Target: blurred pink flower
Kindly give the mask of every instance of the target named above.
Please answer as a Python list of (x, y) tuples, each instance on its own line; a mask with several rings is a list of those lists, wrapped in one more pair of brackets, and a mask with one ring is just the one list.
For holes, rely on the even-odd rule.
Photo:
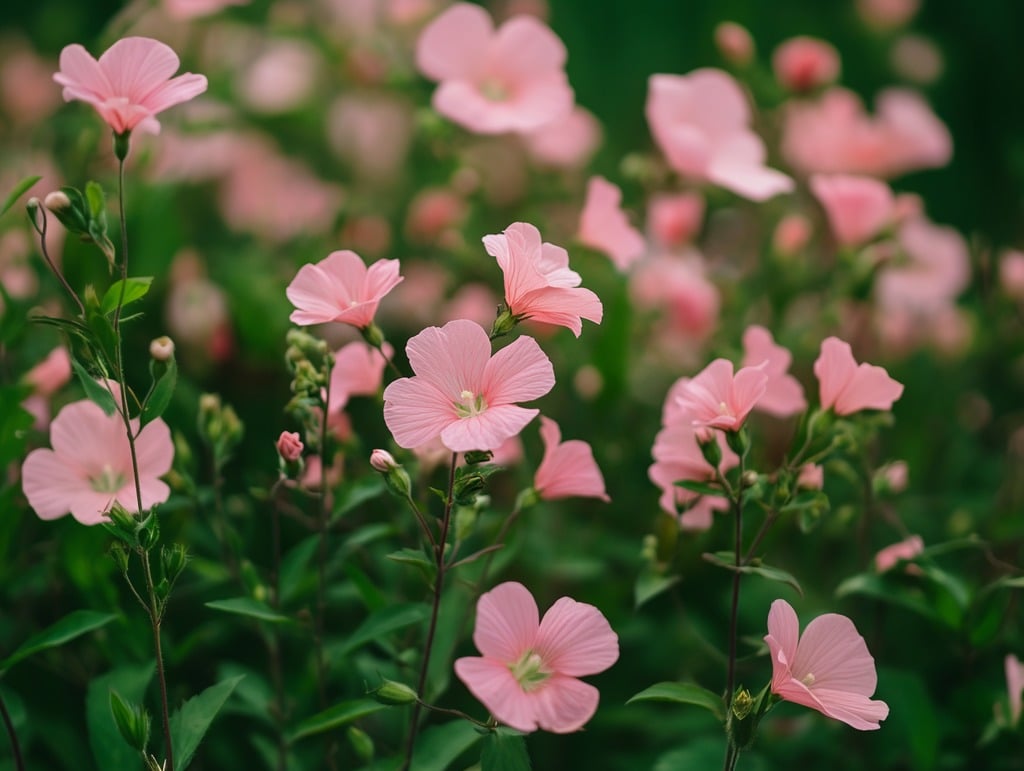
[(870, 700), (877, 684), (875, 666), (864, 640), (848, 617), (831, 613), (814, 618), (800, 636), (798, 616), (786, 600), (777, 599), (772, 604), (767, 622), (768, 634), (764, 638), (771, 653), (773, 669), (771, 692), (786, 700), (809, 707), (860, 730), (875, 730), (888, 715), (890, 709), (884, 702)]
[(703, 340), (713, 331), (717, 324), (721, 302), (719, 290), (706, 276), (701, 258), (695, 252), (681, 257), (669, 256), (659, 256), (643, 261), (630, 278), (630, 296), (639, 308), (665, 309), (672, 332), (675, 336), (682, 334), (694, 340)]
[(646, 110), (647, 120), (655, 140), (672, 168), (684, 176), (713, 183), (749, 199), (760, 201), (793, 189), (793, 179), (764, 165), (766, 154), (764, 142), (750, 127), (751, 113), (746, 97), (736, 80), (722, 70), (706, 68), (696, 70), (687, 76), (659, 74), (650, 76)]
[(797, 92), (806, 92), (836, 81), (840, 71), (840, 57), (834, 46), (823, 40), (806, 36), (798, 36), (785, 41), (776, 48), (772, 57), (772, 65), (777, 81), (789, 90)]
[(1014, 727), (1020, 722), (1022, 711), (1022, 691), (1024, 691), (1024, 665), (1016, 656), (1009, 654), (1004, 658), (1004, 667), (1008, 693), (1009, 719), (1009, 726)]
[(645, 253), (646, 243), (640, 232), (630, 224), (628, 217), (621, 207), (622, 192), (617, 186), (600, 176), (590, 177), (585, 201), (579, 224), (578, 239), (582, 244), (608, 255), (619, 270), (624, 271)]
[[(879, 551), (875, 556), (875, 567), (878, 573), (887, 571), (894, 567), (900, 560), (909, 560), (920, 554), (924, 549), (923, 539), (918, 535), (913, 535), (904, 540), (886, 547)], [(912, 566), (907, 565), (909, 571)]]
[(35, 393), (48, 397), (53, 395), (70, 380), (72, 373), (71, 361), (68, 351), (65, 347), (61, 346), (51, 351), (42, 361), (31, 369), (24, 377), (24, 381), (32, 387)]
[(745, 67), (753, 58), (755, 51), (755, 44), (749, 31), (738, 23), (727, 21), (718, 24), (714, 31), (714, 42), (719, 52), (728, 63), (738, 67)]
[(276, 449), (280, 457), (287, 462), (293, 462), (297, 461), (301, 458), (304, 446), (299, 433), (295, 432), (282, 431), (276, 443)]
[(899, 263), (881, 266), (876, 277), (875, 292), (877, 301), (883, 311), (907, 310), (925, 316), (954, 304), (956, 297), (967, 288), (970, 281), (970, 258), (967, 243), (961, 234), (953, 228), (936, 225), (922, 217), (908, 220), (898, 229), (897, 238), (904, 259)]
[(582, 330), (582, 318), (600, 324), (603, 314), (601, 300), (591, 290), (580, 287), (581, 276), (568, 268), (569, 258), (567, 250), (549, 243), (542, 243), (537, 227), (527, 223), (513, 223), (501, 234), (489, 235), (482, 238), (486, 251), (496, 259), (504, 274), (505, 301), (512, 315), (520, 319), (567, 327), (578, 337)]
[(321, 262), (302, 266), (286, 290), (286, 295), (296, 308), (289, 317), (293, 323), (302, 326), (337, 321), (363, 329), (371, 324), (380, 299), (403, 279), (399, 274), (399, 261), (391, 259), (377, 261), (368, 268), (356, 252), (344, 250), (332, 252)]
[(802, 466), (800, 470), (796, 481), (797, 487), (810, 490), (822, 490), (824, 483), (824, 472), (823, 467), (817, 464), (809, 463)]
[(441, 327), (429, 327), (409, 340), (406, 349), (415, 377), (395, 380), (384, 391), (384, 419), (399, 447), (411, 448), (424, 444), (439, 435), (446, 446), (454, 452), (495, 449), (507, 439), (519, 433), (540, 411), (517, 406), (515, 402), (537, 399), (550, 391), (555, 381), (551, 362), (531, 337), (520, 337), (491, 356), (491, 345), (487, 332), (476, 323), (466, 320), (454, 320)]
[(1005, 250), (999, 258), (998, 272), (1000, 285), (1007, 296), (1016, 300), (1024, 299), (1024, 252), (1017, 250)]
[(456, 674), (498, 721), (524, 733), (540, 729), (558, 733), (578, 731), (593, 715), (598, 705), (599, 691), (578, 677), (600, 673), (615, 663), (619, 656), (618, 638), (601, 612), (594, 606), (563, 597), (556, 601), (540, 621), (538, 608), (531, 594), (522, 584), (506, 581), (483, 595), (478, 602), (473, 641), (482, 656), (458, 658), (454, 665)]
[(895, 219), (895, 203), (892, 191), (887, 183), (870, 177), (847, 175), (825, 175), (817, 174), (810, 178), (811, 191), (824, 208), (830, 226), (837, 242), (842, 246), (859, 246), (872, 240)]
[(249, 0), (163, 0), (163, 6), (171, 18), (181, 20), (189, 20), (214, 14), (226, 7), (248, 4)]
[(653, 196), (648, 203), (647, 220), (647, 230), (649, 235), (657, 245), (670, 249), (682, 246), (693, 240), (700, 231), (703, 221), (705, 209), (704, 198), (698, 193), (689, 192), (674, 194), (661, 194)]
[(293, 38), (269, 39), (255, 58), (245, 63), (241, 70), (236, 86), (238, 92), (246, 106), (259, 113), (266, 114), (275, 114), (287, 112), (301, 106), (312, 96), (323, 61), (317, 49), (312, 43)]
[(405, 234), (410, 241), (419, 244), (432, 244), (437, 242), (445, 232), (459, 227), (465, 218), (468, 208), (465, 200), (452, 190), (442, 187), (422, 189), (410, 202), (405, 222)]
[(868, 116), (859, 97), (846, 89), (832, 87), (816, 101), (792, 101), (786, 107), (781, 147), (784, 157), (795, 167), (804, 173), (848, 173), (890, 178), (915, 170), (945, 166), (949, 162), (952, 152), (952, 140), (948, 130), (918, 93), (904, 89), (887, 89), (876, 99), (877, 113), (875, 117)]
[(344, 93), (329, 107), (327, 131), (332, 150), (354, 170), (361, 182), (377, 188), (394, 183), (405, 171), (405, 163), (413, 136), (415, 114), (412, 103), (389, 92), (379, 90), (371, 92), (354, 91)]
[[(361, 340), (357, 340), (346, 345), (335, 352), (335, 362), (330, 375), (330, 411), (343, 410), (351, 396), (372, 396), (377, 394), (382, 384), (383, 372), (387, 365), (387, 361), (380, 351)], [(393, 350), (390, 344), (385, 342), (382, 347), (389, 357), (393, 355)]]
[(568, 497), (594, 497), (607, 502), (611, 499), (606, 493), (603, 476), (595, 461), (591, 447), (587, 442), (580, 440), (562, 441), (558, 423), (542, 415), (540, 432), (545, 449), (543, 458), (535, 473), (534, 487), (544, 501)]
[(773, 248), (779, 254), (787, 257), (796, 255), (807, 245), (812, 233), (812, 227), (810, 222), (804, 215), (797, 213), (791, 213), (783, 217), (778, 223), (773, 235)]
[(0, 64), (0, 99), (6, 120), (18, 126), (30, 126), (38, 124), (54, 112), (60, 103), (60, 98), (52, 87), (52, 64), (38, 55), (30, 43), (17, 38), (5, 37), (3, 58)]
[(822, 409), (833, 409), (837, 415), (847, 415), (866, 409), (890, 410), (903, 391), (903, 385), (891, 378), (884, 368), (865, 363), (857, 364), (849, 344), (835, 337), (829, 337), (822, 342), (820, 353), (812, 368), (819, 382)]
[[(52, 449), (36, 449), (29, 454), (22, 467), (22, 486), (29, 503), (41, 519), (52, 520), (69, 512), (82, 524), (93, 525), (107, 520), (106, 513), (115, 501), (132, 513), (138, 510), (131, 456), (124, 423), (118, 414), (107, 415), (93, 401), (83, 400), (64, 406), (50, 425)], [(174, 450), (169, 427), (160, 419), (153, 420), (139, 431), (138, 419), (132, 421), (132, 430), (137, 433), (135, 443), (143, 509), (149, 509), (167, 500), (171, 489), (158, 478), (170, 471)]]
[(146, 132), (159, 134), (160, 126), (154, 115), (172, 106), (189, 100), (208, 89), (206, 76), (188, 73), (172, 78), (180, 64), (179, 58), (169, 46), (152, 38), (128, 37), (115, 42), (97, 61), (80, 44), (65, 46), (60, 55), (60, 71), (54, 74), (54, 80), (62, 86), (65, 102), (75, 99), (90, 102), (115, 133), (123, 134), (137, 127)]
[(441, 311), (441, 317), (443, 321), (449, 321), (457, 319), (469, 319), (485, 327), (490, 327), (495, 321), (500, 300), (490, 287), (479, 283), (468, 283), (461, 286), (444, 306)]
[(416, 62), (421, 73), (440, 83), (433, 96), (433, 107), (442, 115), (473, 132), (491, 134), (512, 131), (527, 132), (564, 117), (573, 107), (574, 95), (564, 70), (567, 53), (564, 44), (544, 23), (533, 17), (517, 15), (495, 30), (488, 12), (476, 5), (457, 3), (444, 12), (423, 30), (417, 43)]
[(734, 374), (733, 363), (725, 359), (716, 359), (690, 380), (677, 396), (679, 406), (688, 414), (694, 426), (716, 428), (732, 432), (740, 429), (749, 413), (765, 393), (769, 377), (766, 368), (766, 361), (754, 366), (744, 367)]
[(521, 136), (531, 157), (539, 164), (550, 167), (571, 169), (585, 166), (601, 144), (602, 138), (601, 125), (592, 113), (581, 107), (577, 106), (563, 118), (546, 124)]
[(918, 11), (922, 0), (857, 0), (856, 5), (857, 11), (865, 23), (881, 31), (887, 31), (903, 26), (909, 22)]
[(886, 491), (893, 493), (901, 493), (907, 488), (909, 474), (907, 461), (899, 460), (889, 463), (878, 470), (878, 476), (884, 484)]
[(769, 330), (756, 324), (745, 329), (743, 340), (744, 355), (741, 367), (755, 367), (764, 363), (763, 370), (768, 378), (763, 396), (757, 402), (754, 409), (779, 417), (786, 417), (802, 412), (807, 406), (803, 388), (799, 381), (787, 372), (793, 359), (791, 353), (785, 348), (776, 344)]

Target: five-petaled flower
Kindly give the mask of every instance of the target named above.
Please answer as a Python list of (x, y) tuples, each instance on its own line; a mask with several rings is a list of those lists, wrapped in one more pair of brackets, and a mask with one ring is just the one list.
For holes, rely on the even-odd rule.
[(172, 78), (181, 63), (172, 48), (161, 42), (147, 37), (127, 37), (116, 42), (96, 60), (79, 44), (67, 45), (60, 54), (60, 71), (54, 74), (53, 79), (62, 86), (65, 101), (80, 100), (90, 103), (116, 134), (124, 134), (136, 128), (149, 133), (159, 133), (160, 125), (154, 115), (172, 106), (189, 100), (207, 90), (207, 78), (202, 75), (187, 73)]
[(384, 419), (398, 445), (409, 449), (425, 444), (439, 436), (444, 445), (454, 452), (497, 449), (507, 438), (517, 435), (540, 411), (521, 407), (514, 402), (534, 400), (549, 392), (555, 382), (552, 364), (532, 337), (520, 337), (491, 356), (491, 344), (487, 332), (475, 322), (459, 318), (441, 327), (428, 327), (408, 341), (406, 351), (416, 377), (396, 379), (384, 391)]
[(558, 733), (578, 731), (593, 715), (599, 702), (599, 690), (577, 678), (603, 672), (619, 658), (618, 638), (601, 612), (594, 606), (563, 597), (556, 601), (540, 621), (535, 599), (522, 584), (506, 581), (483, 595), (478, 602), (473, 640), (482, 657), (459, 657), (454, 666), (457, 675), (498, 721), (525, 733), (540, 729)]
[(358, 254), (349, 250), (334, 251), (317, 264), (305, 264), (298, 272), (286, 290), (286, 295), (296, 308), (289, 317), (293, 323), (302, 326), (336, 321), (362, 329), (371, 325), (380, 300), (404, 278), (399, 273), (399, 260), (382, 259), (367, 267)]
[(501, 234), (488, 235), (482, 238), (487, 252), (496, 259), (504, 274), (505, 301), (509, 313), (516, 321), (528, 319), (538, 322), (567, 327), (578, 337), (582, 330), (582, 318), (599, 323), (603, 316), (603, 307), (599, 298), (591, 290), (580, 287), (581, 276), (568, 268), (569, 257), (566, 250), (553, 244), (541, 242), (541, 235), (536, 227), (527, 223), (513, 223)]
[(716, 359), (681, 388), (676, 403), (689, 417), (693, 425), (699, 427), (717, 428), (727, 431), (739, 431), (749, 413), (764, 395), (769, 377), (765, 370), (766, 363), (742, 368), (734, 376), (733, 364), (725, 359)]
[(823, 341), (818, 359), (814, 363), (813, 370), (819, 381), (821, 408), (826, 409), (832, 408), (837, 415), (843, 416), (867, 409), (890, 410), (903, 391), (903, 385), (891, 378), (884, 368), (865, 363), (857, 364), (849, 344), (835, 337), (829, 337)]
[(832, 612), (813, 619), (800, 636), (799, 621), (794, 610), (786, 601), (779, 599), (772, 603), (767, 622), (768, 634), (764, 638), (770, 650), (773, 668), (771, 691), (785, 700), (809, 707), (860, 730), (878, 729), (880, 721), (887, 717), (889, 709), (885, 702), (870, 699), (878, 683), (874, 662), (863, 639), (849, 618)]

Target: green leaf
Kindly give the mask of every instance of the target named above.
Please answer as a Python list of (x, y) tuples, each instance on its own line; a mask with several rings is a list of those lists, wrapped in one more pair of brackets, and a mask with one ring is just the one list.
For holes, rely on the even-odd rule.
[(352, 635), (337, 646), (332, 647), (331, 652), (332, 657), (342, 657), (359, 647), (378, 638), (405, 627), (425, 620), (429, 614), (429, 608), (421, 602), (388, 606), (371, 614), (355, 631)]
[(176, 386), (177, 378), (177, 365), (173, 355), (165, 362), (151, 362), (151, 371), (155, 373), (158, 366), (164, 370), (156, 379), (141, 412), (141, 425), (144, 426), (162, 415), (169, 404)]
[(385, 492), (386, 486), (382, 476), (378, 474), (361, 477), (351, 482), (343, 484), (337, 494), (336, 500), (331, 519), (338, 519), (362, 504), (379, 496)]
[(38, 175), (23, 178), (12, 190), (0, 208), (0, 216), (7, 212), (14, 204), (25, 192), (39, 181), (42, 177)]
[(629, 704), (638, 701), (664, 701), (696, 705), (707, 709), (720, 721), (724, 721), (725, 714), (722, 698), (709, 690), (693, 683), (677, 682), (663, 682), (654, 685), (635, 695), (625, 703)]
[(428, 582), (432, 582), (436, 571), (436, 566), (433, 560), (427, 557), (422, 549), (403, 548), (387, 555), (387, 559), (404, 564), (412, 565), (420, 569)]
[(838, 586), (835, 593), (837, 598), (849, 595), (859, 595), (869, 597), (910, 610), (924, 617), (949, 626), (949, 621), (936, 611), (932, 601), (919, 590), (899, 584), (881, 575), (870, 573), (863, 573), (847, 578)]
[(186, 701), (170, 720), (170, 728), (176, 769), (186, 769), (205, 734), (218, 713), (244, 675), (240, 675), (221, 682), (205, 690), (200, 694)]
[(86, 699), (86, 718), (90, 745), (97, 769), (117, 769), (121, 771), (137, 771), (142, 768), (140, 755), (124, 742), (114, 720), (110, 705), (110, 691), (115, 690), (127, 701), (138, 703), (142, 701), (155, 670), (155, 663), (151, 662), (143, 665), (125, 666), (93, 679), (88, 688)]
[(756, 559), (747, 564), (739, 566), (735, 565), (733, 551), (721, 551), (719, 552), (702, 554), (703, 559), (710, 563), (728, 570), (745, 574), (757, 575), (770, 580), (788, 585), (795, 589), (799, 595), (803, 596), (802, 588), (795, 577), (782, 569), (763, 564), (760, 560)]
[(90, 219), (98, 223), (104, 233), (106, 229), (106, 196), (101, 186), (96, 182), (91, 180), (86, 183), (85, 191), (85, 195), (89, 210)]
[(505, 729), (499, 729), (490, 732), (484, 741), (481, 757), (481, 771), (530, 771), (531, 765), (525, 742), (524, 736), (517, 732)]
[(423, 732), (419, 737), (413, 759), (412, 767), (418, 771), (444, 771), (467, 750), (482, 738), (476, 727), (464, 720), (458, 720), (433, 727)]
[(343, 702), (327, 709), (300, 722), (286, 737), (289, 743), (294, 743), (300, 739), (326, 732), (348, 724), (379, 711), (389, 708), (388, 705), (382, 704), (373, 699), (368, 698)]
[(264, 621), (275, 623), (285, 623), (293, 620), (288, 617), (277, 612), (267, 604), (251, 597), (240, 597), (213, 601), (205, 603), (206, 607), (225, 612), (249, 617)]
[(313, 585), (313, 580), (310, 573), (306, 569), (318, 549), (320, 537), (315, 534), (302, 541), (295, 546), (283, 557), (279, 576), (280, 592), (282, 604), (287, 604), (297, 597), (305, 584)]
[(101, 312), (108, 315), (116, 310), (120, 297), (122, 282), (126, 287), (122, 307), (141, 299), (147, 294), (154, 277), (130, 277), (124, 282), (118, 280), (108, 288), (101, 302)]
[(117, 411), (117, 406), (110, 392), (87, 372), (83, 366), (73, 356), (71, 360), (72, 367), (89, 399), (101, 407), (105, 414), (112, 415)]
[(681, 480), (674, 483), (677, 486), (700, 495), (724, 497), (725, 493), (721, 486), (711, 483), (692, 480)]
[(665, 576), (648, 569), (643, 571), (638, 576), (634, 588), (634, 607), (638, 608), (650, 600), (677, 584), (680, 580), (679, 575)]
[(0, 673), (4, 672), (20, 661), (40, 651), (57, 647), (82, 635), (106, 625), (117, 617), (115, 614), (104, 613), (88, 610), (76, 610), (25, 642), (19, 648), (0, 664)]

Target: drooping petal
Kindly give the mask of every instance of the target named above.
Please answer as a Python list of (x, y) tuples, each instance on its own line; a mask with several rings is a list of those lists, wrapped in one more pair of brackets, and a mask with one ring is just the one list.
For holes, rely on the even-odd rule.
[(605, 482), (589, 444), (580, 440), (560, 441), (560, 430), (556, 422), (542, 415), (540, 432), (545, 448), (544, 456), (535, 473), (534, 487), (543, 499), (548, 500), (574, 496), (599, 498), (605, 501), (611, 501), (605, 490)]
[(527, 588), (518, 582), (503, 582), (482, 595), (477, 604), (477, 612), (473, 640), (478, 650), (485, 656), (508, 664), (513, 663), (527, 650), (533, 647), (539, 626), (539, 612), (534, 598)]
[(542, 659), (546, 667), (557, 673), (575, 677), (599, 673), (611, 666), (619, 657), (618, 638), (605, 617), (597, 608), (590, 604), (578, 602), (568, 597), (562, 597), (545, 613), (536, 636), (535, 649)]
[(206, 77), (200, 74), (186, 73), (172, 79), (155, 87), (147, 96), (142, 104), (152, 113), (158, 113), (172, 106), (188, 101), (205, 92), (208, 87), (208, 82)]
[(858, 730), (876, 730), (880, 728), (879, 722), (889, 715), (889, 707), (885, 702), (871, 699), (861, 694), (822, 688), (814, 688), (813, 693), (821, 705), (820, 710), (828, 716), (841, 721)]

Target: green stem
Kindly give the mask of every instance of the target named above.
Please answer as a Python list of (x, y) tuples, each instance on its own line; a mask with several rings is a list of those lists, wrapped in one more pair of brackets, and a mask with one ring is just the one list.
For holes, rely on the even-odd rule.
[[(330, 461), (327, 450), (328, 434), (328, 420), (330, 404), (330, 379), (331, 367), (329, 363), (326, 367), (325, 377), (326, 383), (320, 423), (320, 435), (319, 439), (321, 464), (320, 475), (320, 492), (318, 510), (318, 527), (319, 531), (317, 611), (315, 625), (315, 652), (318, 677), (318, 695), (321, 709), (327, 709), (327, 692), (326, 688), (327, 668), (323, 643), (327, 602), (326, 595), (327, 536), (329, 528), (326, 502), (328, 491), (327, 472)], [(328, 769), (335, 770), (334, 755), (335, 741), (329, 738), (326, 750), (326, 758)]]
[(167, 771), (174, 771), (173, 749), (170, 729), (166, 679), (162, 651), (160, 632), (163, 610), (157, 599), (155, 591), (148, 551), (142, 549), (141, 554), (148, 598), (150, 603), (149, 612), (153, 634), (157, 676), (160, 690), (162, 728), (164, 733), (166, 754), (166, 765)]
[(439, 540), (434, 546), (436, 573), (431, 615), (417, 687), (417, 701), (414, 707), (404, 761), (400, 771), (408, 771), (411, 766), (422, 706), (432, 649), (436, 631), (446, 566), (444, 551), (448, 536), (454, 497), (454, 487), (457, 457), (458, 453), (453, 453), (451, 457), (448, 487)]
[(25, 771), (25, 767), (18, 739), (10, 716), (5, 703), (0, 694), (0, 712), (9, 737), (16, 771)]
[(84, 319), (86, 314), (84, 306), (81, 300), (69, 284), (63, 274), (57, 267), (48, 252), (48, 248), (46, 242), (46, 238), (48, 227), (48, 219), (45, 211), (41, 206), (37, 211), (41, 216), (41, 223), (37, 230), (40, 237), (40, 250), (44, 259), (51, 271), (61, 284), (64, 289), (76, 304), (79, 310), (80, 316)]
[(742, 565), (741, 549), (742, 545), (742, 491), (744, 468), (744, 458), (741, 454), (739, 461), (739, 484), (732, 498), (735, 516), (734, 545), (734, 559), (736, 569), (733, 574), (729, 636), (729, 655), (727, 676), (726, 703), (727, 710), (731, 708), (735, 683), (735, 675), (737, 640), (737, 622), (741, 573), (739, 569)]

